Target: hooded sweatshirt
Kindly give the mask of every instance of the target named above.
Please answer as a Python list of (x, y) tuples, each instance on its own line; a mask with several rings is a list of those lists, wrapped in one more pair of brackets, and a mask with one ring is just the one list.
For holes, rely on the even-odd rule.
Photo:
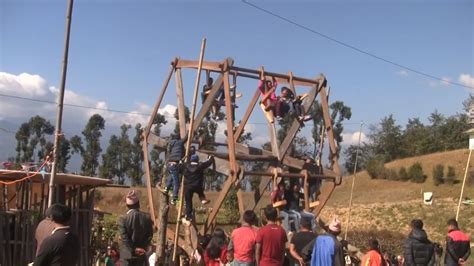
[(428, 239), (427, 235), (425, 231), (421, 229), (413, 229), (410, 233), (407, 240), (405, 242), (404, 254), (405, 262), (404, 266), (423, 266), (434, 265), (434, 248), (432, 243)]
[(201, 163), (187, 163), (184, 167), (183, 171), (184, 179), (184, 185), (187, 187), (197, 187), (202, 186), (202, 182), (204, 178), (204, 170), (208, 167), (214, 162), (214, 158), (212, 156), (210, 159), (205, 162)]

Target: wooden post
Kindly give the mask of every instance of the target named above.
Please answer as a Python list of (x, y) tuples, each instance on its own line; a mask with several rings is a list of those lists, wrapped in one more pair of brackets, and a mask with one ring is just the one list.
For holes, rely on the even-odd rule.
[(228, 62), (226, 60), (224, 67), (224, 79), (223, 77), (224, 84), (225, 102), (226, 106), (227, 122), (227, 139), (228, 145), (229, 159), (231, 170), (230, 174), (234, 177), (237, 175), (237, 164), (235, 154), (234, 128), (232, 113), (233, 106), (232, 104), (230, 91)]
[(157, 236), (156, 255), (157, 261), (156, 265), (164, 265), (165, 261), (166, 253), (166, 237), (167, 225), (169, 206), (169, 196), (165, 193), (159, 191), (158, 201), (159, 201), (158, 217), (161, 222), (158, 225)]
[(304, 175), (304, 187), (303, 185), (304, 193), (304, 209), (307, 211), (309, 211), (309, 199), (310, 201), (309, 195), (308, 178), (308, 170), (306, 169), (302, 171)]
[(55, 132), (53, 151), (53, 160), (50, 178), (49, 183), (49, 191), (48, 206), (51, 206), (53, 202), (54, 191), (56, 174), (57, 170), (57, 164), (59, 155), (59, 151), (60, 139), (63, 135), (61, 131), (62, 125), (63, 106), (68, 63), (69, 42), (70, 38), (70, 32), (72, 16), (73, 4), (73, 0), (69, 0), (68, 3), (67, 11), (66, 26), (63, 57), (61, 80), (59, 94), (58, 110), (57, 112)]
[[(152, 190), (153, 184), (151, 176), (151, 172), (148, 157), (148, 144), (146, 140), (147, 139), (145, 139), (144, 140), (142, 147), (144, 157), (145, 177), (146, 175), (147, 185), (147, 195), (150, 212), (150, 214), (154, 223), (154, 226), (157, 226), (157, 224), (154, 205), (153, 200), (153, 195)], [(143, 136), (145, 138), (146, 133), (144, 131)]]
[(469, 152), (469, 154), (465, 170), (464, 179), (463, 177), (463, 182), (460, 195), (458, 204), (456, 214), (456, 220), (458, 221), (460, 209), (461, 204), (462, 200), (463, 193), (464, 191), (465, 183), (469, 169), (470, 162), (472, 151), (472, 149), (470, 149)]
[[(202, 41), (201, 49), (200, 53), (198, 70), (195, 84), (193, 100), (191, 113), (190, 130), (188, 133), (187, 144), (186, 142), (185, 162), (187, 162), (191, 145), (192, 140), (194, 131), (193, 130), (195, 112), (200, 80), (203, 60), (206, 43), (205, 37)], [(180, 225), (181, 221), (181, 217), (183, 205), (184, 185), (184, 177), (181, 181), (180, 192), (180, 199), (178, 208), (177, 219), (175, 234), (174, 239), (173, 254), (172, 259), (174, 263), (176, 263), (177, 247), (178, 242)]]
[(362, 130), (363, 123), (361, 122), (360, 126), (358, 142), (358, 146), (357, 146), (355, 162), (353, 172), (352, 182), (350, 195), (349, 206), (349, 210), (347, 216), (346, 225), (346, 229), (344, 235), (344, 240), (347, 240), (347, 236), (349, 228), (350, 221), (351, 215), (352, 204), (354, 187), (355, 185), (355, 180), (357, 169), (359, 153), (360, 146), (361, 142), (361, 138)]
[(186, 134), (186, 129), (185, 110), (185, 106), (183, 90), (183, 85), (181, 73), (181, 69), (176, 69), (175, 73), (176, 81), (176, 89), (178, 108), (178, 114), (179, 130), (180, 138), (184, 138)]

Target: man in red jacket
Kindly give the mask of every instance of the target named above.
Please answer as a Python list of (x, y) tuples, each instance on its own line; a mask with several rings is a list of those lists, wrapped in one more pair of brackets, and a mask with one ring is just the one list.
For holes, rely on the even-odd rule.
[(470, 247), (470, 240), (468, 236), (459, 229), (457, 221), (454, 219), (450, 219), (447, 224), (448, 226), (448, 234), (446, 242), (446, 246), (445, 265), (449, 266), (453, 265), (467, 265), (466, 261), (470, 255), (471, 252)]

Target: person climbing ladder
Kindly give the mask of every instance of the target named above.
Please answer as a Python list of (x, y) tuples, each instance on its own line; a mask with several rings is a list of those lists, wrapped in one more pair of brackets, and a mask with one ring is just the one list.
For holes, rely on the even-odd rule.
[(210, 201), (206, 199), (204, 192), (204, 170), (210, 166), (214, 163), (214, 156), (209, 156), (207, 161), (199, 164), (199, 158), (197, 154), (193, 154), (190, 158), (190, 162), (183, 166), (184, 186), (185, 212), (183, 223), (188, 224), (193, 220), (193, 207), (192, 200), (194, 193), (197, 193), (200, 199), (202, 204), (206, 204), (210, 202)]

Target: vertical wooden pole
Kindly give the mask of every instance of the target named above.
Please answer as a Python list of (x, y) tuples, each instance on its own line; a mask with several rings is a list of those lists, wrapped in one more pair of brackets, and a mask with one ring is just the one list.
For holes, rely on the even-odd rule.
[(154, 227), (155, 226), (159, 225), (157, 223), (155, 212), (153, 196), (152, 190), (153, 184), (152, 180), (151, 173), (150, 165), (148, 157), (149, 152), (148, 151), (148, 143), (146, 139), (146, 132), (144, 132), (143, 135), (144, 139), (142, 147), (144, 158), (144, 162), (145, 174), (147, 182), (147, 195), (150, 214), (154, 223)]
[(349, 209), (347, 218), (346, 223), (346, 229), (344, 235), (344, 240), (347, 240), (347, 236), (349, 228), (350, 221), (351, 215), (352, 204), (354, 187), (355, 183), (355, 179), (357, 170), (358, 159), (359, 155), (359, 151), (361, 142), (361, 138), (362, 130), (363, 123), (361, 121), (359, 133), (358, 144), (356, 152), (355, 164), (354, 165), (352, 182), (350, 196), (349, 205)]
[(229, 76), (229, 65), (226, 60), (224, 67), (224, 78), (223, 76), (224, 86), (225, 99), (227, 119), (226, 117), (227, 125), (227, 137), (229, 157), (230, 169), (231, 169), (230, 174), (235, 177), (237, 174), (237, 165), (235, 153), (234, 127), (234, 122), (233, 124), (234, 119), (232, 113), (233, 108), (232, 104), (230, 91)]
[(181, 69), (176, 69), (175, 74), (176, 87), (176, 91), (178, 107), (178, 114), (179, 130), (180, 138), (184, 138), (186, 134), (186, 128), (185, 109), (185, 105), (183, 89), (183, 84), (181, 72)]
[[(185, 161), (187, 162), (192, 140), (193, 135), (194, 131), (193, 130), (195, 112), (200, 80), (201, 75), (202, 65), (206, 43), (205, 37), (202, 42), (199, 60), (197, 75), (195, 83), (193, 99), (191, 114), (190, 129), (191, 129), (188, 133), (187, 143), (186, 144)], [(185, 179), (183, 177), (181, 181), (180, 192), (180, 199), (178, 208), (176, 228), (175, 232), (174, 241), (172, 261), (176, 263), (177, 248), (181, 218), (183, 203), (184, 187), (183, 183)]]
[(472, 151), (472, 149), (470, 149), (469, 152), (469, 154), (465, 170), (464, 179), (463, 177), (463, 182), (460, 195), (458, 204), (456, 214), (456, 220), (458, 221), (460, 209), (463, 194), (466, 180), (469, 169), (470, 162)]
[(308, 178), (308, 170), (306, 169), (302, 171), (304, 175), (304, 181), (303, 185), (304, 195), (304, 207), (306, 211), (309, 211), (309, 195)]
[(61, 80), (59, 92), (58, 107), (56, 122), (54, 143), (53, 150), (53, 160), (50, 178), (49, 183), (49, 190), (48, 207), (53, 203), (54, 188), (55, 180), (57, 169), (57, 165), (59, 154), (59, 142), (62, 135), (61, 129), (62, 125), (63, 105), (68, 63), (69, 42), (70, 38), (70, 32), (72, 16), (73, 4), (73, 0), (69, 0), (68, 3), (66, 23), (65, 39), (64, 44), (64, 49), (62, 67)]

